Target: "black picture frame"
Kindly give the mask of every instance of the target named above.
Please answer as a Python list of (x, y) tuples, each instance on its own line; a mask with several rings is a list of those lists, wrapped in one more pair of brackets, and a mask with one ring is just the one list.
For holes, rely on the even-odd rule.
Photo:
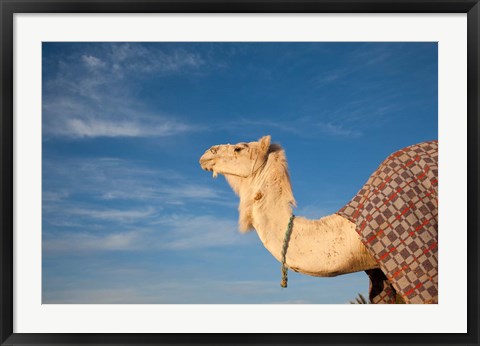
[[(130, 345), (207, 344), (336, 344), (393, 344), (478, 345), (479, 311), (478, 290), (479, 272), (478, 251), (480, 247), (478, 234), (479, 150), (480, 55), (479, 23), (480, 11), (479, 0), (332, 0), (248, 0), (244, 1), (210, 0), (175, 0), (125, 0), (121, 1), (95, 0), (74, 1), (58, 0), (32, 0), (28, 1), (0, 0), (1, 40), (1, 76), (0, 80), (1, 100), (1, 128), (0, 189), (1, 193), (0, 218), (2, 225), (0, 236), (1, 247), (0, 262), (1, 273), (0, 324), (0, 341), (2, 345), (86, 345)], [(13, 226), (13, 183), (14, 179), (13, 164), (14, 155), (13, 138), (13, 34), (13, 17), (15, 13), (467, 13), (468, 75), (468, 131), (468, 211), (468, 285), (467, 334), (433, 334), (429, 333), (411, 334), (333, 334), (317, 334), (313, 333), (303, 334), (174, 334), (170, 333), (156, 334), (133, 334), (89, 333), (85, 334), (43, 333), (29, 334), (13, 332)], [(288, 330), (288, 316), (285, 316), (285, 329)]]

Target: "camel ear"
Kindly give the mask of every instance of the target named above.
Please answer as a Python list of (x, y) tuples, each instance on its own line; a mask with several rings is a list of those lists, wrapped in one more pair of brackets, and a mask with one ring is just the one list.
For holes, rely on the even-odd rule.
[(269, 135), (262, 137), (259, 141), (261, 151), (266, 153), (269, 149), (271, 141), (271, 136)]

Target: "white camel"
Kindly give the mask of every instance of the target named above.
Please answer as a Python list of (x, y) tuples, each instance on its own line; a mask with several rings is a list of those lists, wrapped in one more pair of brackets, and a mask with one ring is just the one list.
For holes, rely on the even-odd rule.
[[(270, 143), (270, 136), (265, 136), (257, 142), (219, 145), (208, 149), (200, 160), (201, 168), (213, 172), (214, 177), (218, 174), (223, 174), (235, 193), (240, 197), (239, 214), (239, 223), (240, 231), (245, 232), (255, 229), (263, 244), (277, 260), (282, 261), (282, 249), (286, 230), (295, 204), (284, 150), (278, 145)], [(291, 270), (305, 274), (322, 277), (338, 275), (376, 268), (378, 265), (360, 240), (353, 223), (335, 213), (317, 220), (310, 220), (297, 216), (294, 221), (294, 229), (289, 242), (285, 260), (286, 264)]]
[[(239, 231), (246, 232), (254, 229), (267, 250), (278, 260), (282, 262), (282, 251), (286, 229), (290, 219), (295, 202), (292, 191), (284, 150), (278, 144), (271, 144), (271, 136), (265, 136), (257, 142), (230, 144), (214, 146), (206, 151), (200, 160), (201, 167), (208, 171), (212, 171), (215, 178), (218, 174), (222, 174), (240, 199), (239, 210)], [(311, 220), (297, 216), (294, 220), (294, 230), (288, 243), (285, 260), (287, 267), (294, 271), (317, 277), (329, 277), (376, 268), (378, 264), (370, 254), (360, 240), (353, 223), (337, 214), (333, 214), (317, 220)]]

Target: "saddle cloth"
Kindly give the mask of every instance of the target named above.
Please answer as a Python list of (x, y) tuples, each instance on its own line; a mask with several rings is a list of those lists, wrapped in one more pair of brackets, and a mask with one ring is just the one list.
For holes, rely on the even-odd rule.
[(406, 303), (438, 303), (438, 141), (430, 141), (410, 146), (396, 152), (389, 156), (370, 177), (366, 183), (351, 201), (338, 211), (339, 215), (345, 217), (356, 225), (356, 230), (365, 246), (379, 264), (379, 269), (366, 270), (371, 282), (369, 295), (371, 303), (395, 303), (398, 293)]

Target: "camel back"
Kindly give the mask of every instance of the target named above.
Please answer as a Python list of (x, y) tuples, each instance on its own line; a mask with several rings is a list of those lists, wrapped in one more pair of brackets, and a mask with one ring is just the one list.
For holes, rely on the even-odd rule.
[(381, 270), (366, 271), (370, 278), (370, 299), (372, 303), (395, 303), (396, 293), (400, 294), (406, 303), (438, 303), (438, 141), (431, 141), (410, 146), (396, 152), (388, 157), (371, 176), (363, 187), (351, 201), (337, 213), (354, 223), (363, 243), (377, 261)]

